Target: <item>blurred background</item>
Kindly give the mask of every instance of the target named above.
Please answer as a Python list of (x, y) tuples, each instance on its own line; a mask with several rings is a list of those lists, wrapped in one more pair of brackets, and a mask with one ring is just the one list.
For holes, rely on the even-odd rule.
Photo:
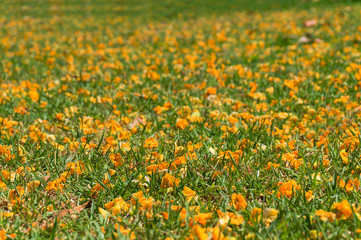
[(2, 0), (0, 4), (0, 16), (12, 17), (22, 17), (26, 16), (35, 17), (51, 17), (55, 15), (60, 16), (75, 16), (80, 18), (87, 17), (121, 16), (146, 20), (152, 19), (163, 20), (167, 20), (175, 18), (189, 18), (212, 15), (224, 14), (234, 12), (245, 12), (283, 10), (295, 8), (301, 10), (320, 7), (327, 8), (331, 5), (343, 3), (352, 4), (357, 0), (346, 0), (342, 1), (338, 0), (272, 0)]

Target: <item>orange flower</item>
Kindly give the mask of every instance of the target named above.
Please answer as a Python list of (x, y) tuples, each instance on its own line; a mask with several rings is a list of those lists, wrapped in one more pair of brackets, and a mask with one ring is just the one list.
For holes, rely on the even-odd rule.
[(305, 196), (307, 201), (310, 201), (314, 198), (313, 191), (309, 190), (310, 191), (305, 192)]
[(360, 187), (360, 183), (358, 179), (356, 177), (355, 179), (351, 180), (353, 179), (348, 180), (346, 184), (345, 183), (342, 179), (340, 180), (339, 185), (340, 187), (345, 189), (347, 193), (349, 193), (353, 191), (358, 191)]
[(166, 111), (170, 110), (173, 106), (170, 102), (167, 102), (162, 105), (164, 106), (157, 106), (157, 107), (153, 109), (158, 115), (165, 111)]
[(266, 170), (269, 170), (273, 167), (275, 169), (279, 167), (280, 165), (275, 163), (269, 162), (268, 161), (266, 168)]
[(155, 138), (151, 137), (149, 138), (147, 138), (144, 143), (143, 146), (145, 148), (151, 149), (153, 148), (157, 148), (158, 146), (158, 142)]
[(139, 203), (140, 205), (140, 210), (150, 210), (152, 208), (154, 201), (154, 199), (150, 197), (151, 198), (148, 198), (144, 197), (144, 193), (141, 191), (138, 192), (133, 194), (131, 200), (132, 205), (135, 206)]
[(214, 87), (210, 87), (206, 89), (205, 95), (207, 96), (212, 95), (216, 95), (217, 93), (217, 89)]
[(67, 165), (67, 166), (69, 169), (69, 174), (74, 174), (75, 171), (78, 175), (79, 175), (86, 171), (86, 167), (84, 163), (85, 162), (79, 161), (74, 163), (73, 162), (69, 162)]
[(244, 219), (242, 215), (236, 214), (231, 212), (223, 213), (219, 210), (217, 210), (217, 213), (220, 219), (219, 220), (220, 226), (223, 228), (225, 228), (228, 224), (229, 223), (237, 226), (244, 223)]
[(59, 121), (63, 119), (64, 115), (61, 113), (57, 113), (56, 116), (57, 120), (59, 120)]
[(35, 102), (39, 100), (39, 93), (35, 90), (30, 90), (28, 93), (29, 97), (31, 98), (33, 102)]
[(278, 211), (275, 209), (271, 208), (267, 208), (263, 210), (260, 208), (255, 207), (251, 212), (251, 224), (253, 223), (257, 223), (262, 219), (266, 226), (268, 227), (272, 222), (276, 220), (278, 215)]
[(251, 214), (251, 221), (254, 223), (258, 223), (261, 219), (262, 209), (260, 208), (254, 207), (256, 208), (252, 209)]
[(279, 199), (282, 196), (284, 196), (288, 198), (291, 198), (294, 193), (295, 195), (295, 192), (301, 189), (301, 186), (297, 184), (295, 180), (291, 180), (291, 181), (284, 183), (279, 183), (279, 185), (281, 185), (278, 191), (277, 196)]
[(1, 212), (0, 214), (0, 218), (9, 218), (13, 216), (14, 216), (14, 212)]
[(36, 180), (35, 181), (29, 182), (27, 185), (27, 191), (30, 192), (34, 191), (35, 188), (39, 187), (40, 183), (40, 181)]
[(303, 164), (303, 159), (297, 159), (298, 153), (297, 151), (293, 151), (292, 153), (287, 153), (282, 156), (282, 160), (286, 162), (296, 169), (296, 171), (299, 167), (299, 166)]
[(7, 239), (6, 232), (3, 228), (1, 231), (0, 229), (0, 240), (6, 240)]
[[(121, 225), (120, 225), (117, 223), (115, 223), (114, 226), (115, 230), (120, 232), (123, 235), (127, 236), (126, 239), (130, 239), (131, 240), (136, 239), (134, 232), (131, 233), (130, 236), (128, 236), (131, 231), (131, 229), (126, 229)], [(117, 238), (117, 234), (116, 232), (114, 233), (116, 238)], [(124, 237), (125, 236), (121, 237), (124, 238)]]
[(0, 156), (3, 156), (4, 157), (6, 162), (7, 162), (15, 158), (16, 157), (12, 154), (11, 153), (12, 146), (2, 145), (0, 145)]
[(53, 181), (48, 182), (46, 189), (48, 191), (58, 191), (64, 188), (64, 186), (63, 182), (65, 182), (65, 178), (63, 177), (59, 177), (61, 178), (56, 179)]
[(185, 239), (190, 240), (195, 240), (193, 239), (202, 240), (208, 240), (208, 236), (206, 232), (206, 229), (205, 229), (198, 225), (196, 225), (192, 228), (190, 236)]
[(353, 213), (351, 207), (348, 202), (347, 200), (344, 200), (338, 203), (334, 203), (332, 207), (333, 211), (336, 212), (336, 218), (339, 219), (346, 219), (351, 218), (353, 217)]
[(19, 186), (17, 186), (16, 189), (14, 189), (10, 190), (9, 195), (9, 200), (10, 200), (12, 204), (19, 203), (20, 203), (20, 197), (24, 195), (25, 191), (23, 187)]
[(123, 161), (121, 156), (120, 153), (116, 153), (116, 154), (113, 153), (109, 155), (110, 160), (111, 160), (115, 167), (121, 166), (123, 165)]
[(229, 115), (228, 120), (231, 124), (234, 124), (238, 122), (239, 120), (236, 118), (232, 116), (230, 116)]
[(237, 211), (245, 209), (247, 206), (247, 204), (242, 194), (236, 194), (234, 193), (231, 198), (233, 207), (235, 207)]
[(275, 118), (284, 119), (285, 119), (290, 115), (288, 113), (284, 112), (280, 112), (275, 114)]
[(181, 130), (185, 129), (188, 125), (188, 121), (185, 119), (179, 118), (178, 120), (177, 118), (176, 127), (176, 128), (183, 129)]
[(132, 205), (136, 205), (139, 200), (140, 199), (144, 198), (144, 194), (143, 191), (138, 191), (140, 192), (137, 192), (133, 194), (132, 195), (131, 201)]
[(178, 186), (181, 181), (181, 180), (177, 178), (172, 176), (172, 175), (167, 173), (162, 179), (161, 186), (161, 188), (165, 188), (174, 187), (175, 185)]
[(212, 218), (212, 213), (200, 213), (194, 216), (194, 220), (197, 224), (198, 223), (202, 225), (204, 225), (208, 222), (206, 221)]
[(203, 118), (202, 118), (200, 113), (197, 109), (195, 112), (193, 112), (189, 118), (190, 121), (193, 122), (202, 122), (203, 120)]
[(335, 218), (336, 218), (336, 214), (332, 213), (333, 212), (328, 212), (320, 209), (315, 212), (315, 215), (319, 217), (322, 221), (327, 222), (332, 222), (330, 223), (334, 222)]
[[(10, 176), (10, 172), (6, 170), (1, 170), (1, 174), (2, 176), (5, 180), (9, 180)], [(1, 182), (1, 177), (0, 180)]]
[(130, 207), (130, 205), (125, 202), (122, 198), (123, 197), (120, 197), (116, 198), (112, 201), (104, 205), (105, 209), (110, 210), (111, 210), (113, 215), (117, 215), (120, 211), (120, 213), (125, 213), (129, 211)]
[(219, 226), (217, 226), (212, 229), (213, 230), (212, 232), (212, 236), (211, 240), (223, 240), (227, 239), (225, 238), (223, 233), (222, 232), (222, 231)]
[(166, 170), (170, 169), (171, 171), (176, 170), (177, 166), (176, 168), (175, 164), (171, 164), (167, 162), (161, 162), (163, 163), (148, 166), (147, 168), (146, 166), (146, 170), (148, 174), (152, 174), (158, 171), (160, 172)]

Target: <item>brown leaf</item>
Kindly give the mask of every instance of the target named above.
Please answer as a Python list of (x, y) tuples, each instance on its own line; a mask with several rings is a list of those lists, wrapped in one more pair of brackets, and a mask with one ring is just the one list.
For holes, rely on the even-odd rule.
[(66, 209), (58, 212), (59, 213), (54, 214), (55, 216), (56, 217), (61, 218), (67, 215), (73, 214), (75, 213), (79, 213), (85, 209), (88, 208), (92, 207), (91, 206), (92, 201), (90, 200), (83, 204), (70, 209)]
[(311, 41), (311, 39), (310, 38), (306, 36), (303, 36), (298, 39), (298, 43), (303, 44), (310, 43)]
[(357, 113), (361, 112), (361, 106), (357, 107), (352, 110), (352, 113)]
[(298, 43), (301, 44), (315, 43), (319, 43), (323, 42), (323, 40), (319, 38), (314, 38), (311, 36), (310, 36), (307, 35), (303, 36), (298, 39)]
[(137, 117), (137, 119), (136, 117), (132, 123), (131, 122), (129, 126), (131, 129), (138, 126), (139, 125), (145, 125), (146, 123), (146, 121), (141, 117)]
[(49, 180), (50, 176), (48, 174), (47, 176), (43, 176), (42, 179), (47, 182)]
[(317, 20), (315, 19), (312, 19), (305, 21), (303, 24), (304, 27), (312, 27), (317, 25)]

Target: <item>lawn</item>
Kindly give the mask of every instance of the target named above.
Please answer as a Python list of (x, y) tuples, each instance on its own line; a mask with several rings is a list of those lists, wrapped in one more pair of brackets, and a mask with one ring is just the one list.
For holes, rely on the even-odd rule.
[(360, 1), (296, 0), (183, 0), (179, 1), (161, 0), (77, 0), (3, 0), (0, 6), (0, 239), (196, 239), (200, 240), (267, 239), (361, 239), (361, 205), (360, 184), (361, 162), (361, 7)]

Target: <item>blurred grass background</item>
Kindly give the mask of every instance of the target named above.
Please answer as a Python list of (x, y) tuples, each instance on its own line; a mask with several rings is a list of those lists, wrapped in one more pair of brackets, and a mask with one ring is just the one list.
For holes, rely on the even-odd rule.
[(5, 17), (26, 17), (24, 16), (47, 18), (55, 15), (60, 16), (66, 16), (83, 18), (84, 17), (117, 17), (121, 16), (140, 19), (146, 20), (157, 20), (164, 21), (176, 18), (194, 18), (212, 15), (222, 15), (234, 12), (252, 12), (293, 9), (300, 10), (323, 7), (323, 8), (332, 7), (336, 4), (340, 5), (345, 4), (351, 4), (358, 1), (352, 0), (277, 0), (197, 0), (118, 0), (2, 0), (0, 3), (0, 16)]

